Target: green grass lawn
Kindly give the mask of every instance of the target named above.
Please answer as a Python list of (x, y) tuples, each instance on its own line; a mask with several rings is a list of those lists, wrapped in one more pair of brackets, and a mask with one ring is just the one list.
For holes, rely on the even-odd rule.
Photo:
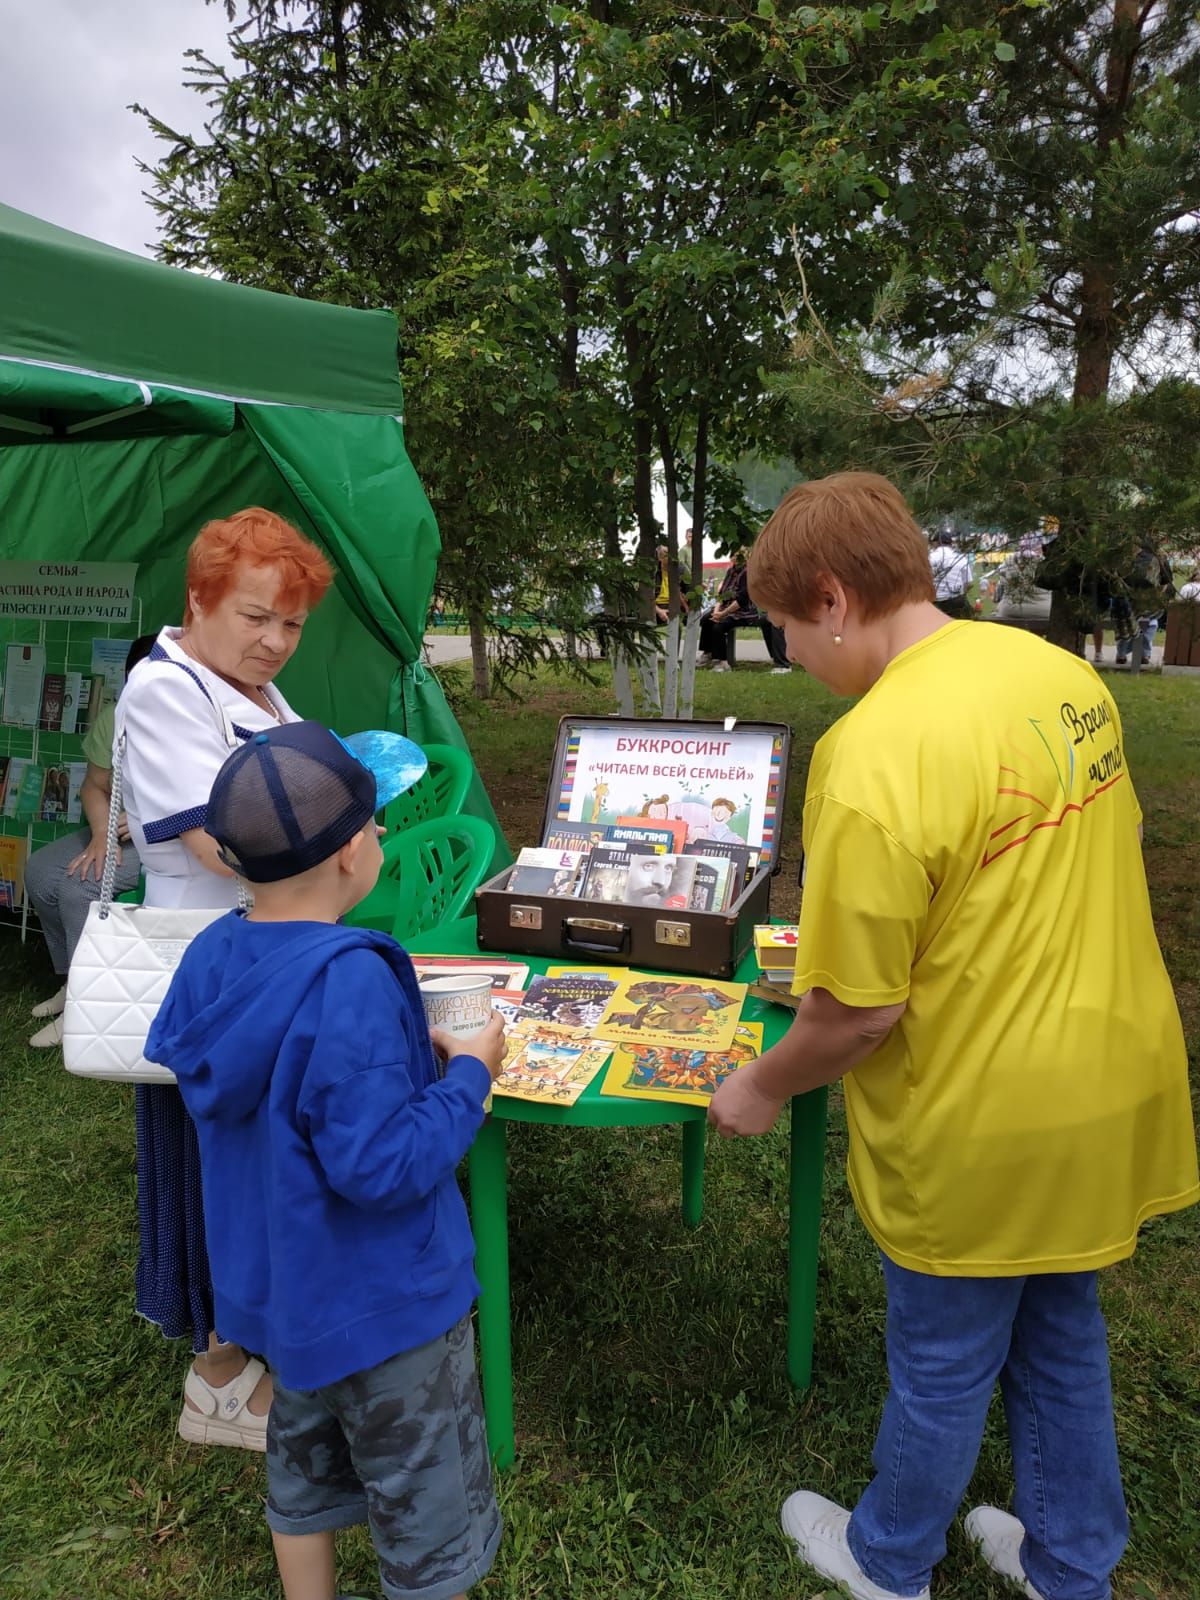
[[(873, 1249), (854, 1216), (844, 1182), (845, 1122), (838, 1092), (832, 1093), (815, 1383), (808, 1395), (792, 1393), (783, 1373), (786, 1128), (763, 1140), (710, 1144), (705, 1223), (685, 1234), (678, 1217), (678, 1132), (510, 1130), (517, 1465), (499, 1484), (507, 1530), (495, 1574), (476, 1593), (489, 1599), (808, 1600), (822, 1592), (788, 1556), (775, 1522), (783, 1494), (804, 1483), (849, 1502), (863, 1486), (884, 1386), (882, 1289)], [(262, 1514), (263, 1462), (239, 1452), (186, 1448), (173, 1434), (187, 1354), (132, 1315), (136, 1239), (132, 1091), (67, 1079), (57, 1058), (25, 1049), (28, 1007), (53, 985), (41, 951), (4, 938), (0, 1001), (4, 1106), (0, 1177), (0, 1415), (0, 1593), (8, 1600), (253, 1600), (278, 1594)], [(1194, 1489), (1200, 1458), (1200, 1216), (1191, 1211), (1150, 1225), (1133, 1260), (1105, 1274), (1118, 1418), (1134, 1535), (1115, 1588), (1120, 1600), (1194, 1600), (1200, 1593), (1200, 1518)], [(1146, 813), (1146, 851), (1163, 949), (1177, 986), (1194, 1064), (1200, 1039), (1200, 693), (1186, 680), (1116, 680), (1132, 769)], [(555, 725), (563, 710), (612, 710), (609, 692), (545, 675), (525, 706), (465, 706), (463, 721), (514, 845), (536, 841)], [(788, 720), (795, 730), (788, 836), (775, 910), (793, 911), (799, 810), (811, 743), (837, 714), (838, 704), (799, 674), (773, 679), (762, 669), (699, 679), (697, 715)], [(955, 1532), (934, 1586), (935, 1600), (1001, 1600)], [(1010, 1489), (1002, 1420), (996, 1408), (971, 1494), (1004, 1502)], [(377, 1593), (370, 1545), (359, 1532), (343, 1541), (343, 1588)]]

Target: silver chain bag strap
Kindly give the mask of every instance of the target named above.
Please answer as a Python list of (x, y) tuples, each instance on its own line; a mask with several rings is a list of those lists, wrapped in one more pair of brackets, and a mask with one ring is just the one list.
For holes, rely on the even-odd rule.
[[(74, 1075), (133, 1083), (175, 1083), (174, 1074), (166, 1067), (146, 1060), (143, 1053), (147, 1035), (187, 945), (194, 936), (227, 912), (225, 908), (185, 909), (116, 903), (113, 899), (117, 864), (119, 818), (122, 811), (125, 732), (115, 741), (108, 825), (99, 900), (92, 904), (69, 970), (62, 1046), (66, 1070)], [(232, 750), (240, 743), (220, 702), (205, 692), (219, 718), (227, 747)], [(244, 909), (252, 903), (240, 879), (237, 900)]]

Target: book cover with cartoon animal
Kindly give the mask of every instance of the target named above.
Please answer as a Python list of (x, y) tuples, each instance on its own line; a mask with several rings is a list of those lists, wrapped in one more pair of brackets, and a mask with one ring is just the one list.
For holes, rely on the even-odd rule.
[(559, 1039), (532, 1038), (523, 1042), (523, 1047), (508, 1061), (493, 1085), (494, 1094), (522, 1100), (570, 1106), (576, 1102), (584, 1090), (604, 1067), (612, 1051), (608, 1045), (574, 1043)]
[(746, 992), (746, 985), (705, 979), (666, 979), (631, 972), (619, 983), (594, 1031), (607, 1041), (700, 1048), (706, 1051), (722, 1051), (731, 1048)]
[(593, 1029), (618, 985), (614, 979), (589, 973), (573, 973), (558, 977), (539, 976), (532, 979), (526, 992), (525, 1001), (516, 1018), (518, 1026), (529, 1023), (560, 1029)]
[(732, 1047), (725, 1051), (712, 1052), (688, 1047), (671, 1047), (663, 1045), (624, 1045), (617, 1049), (600, 1088), (602, 1095), (632, 1099), (647, 1099), (704, 1106), (709, 1103), (715, 1090), (726, 1077), (758, 1056), (762, 1051), (763, 1025), (755, 1023), (738, 1023)]

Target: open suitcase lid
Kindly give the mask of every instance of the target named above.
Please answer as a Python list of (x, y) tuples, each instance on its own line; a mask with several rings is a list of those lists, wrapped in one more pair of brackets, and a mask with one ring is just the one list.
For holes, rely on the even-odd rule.
[(777, 873), (780, 862), (780, 832), (785, 806), (791, 732), (786, 724), (737, 721), (713, 722), (566, 716), (560, 720), (541, 836), (557, 822), (608, 824), (635, 817), (652, 828), (656, 815), (688, 822), (688, 842), (708, 838), (748, 844), (761, 852), (759, 865)]

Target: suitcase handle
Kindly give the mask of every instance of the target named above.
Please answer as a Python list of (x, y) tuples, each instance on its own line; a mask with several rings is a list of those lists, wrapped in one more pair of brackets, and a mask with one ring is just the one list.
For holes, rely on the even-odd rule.
[[(596, 954), (605, 957), (625, 952), (631, 940), (631, 927), (626, 923), (609, 920), (577, 917), (564, 919), (562, 937), (564, 949), (587, 954)], [(585, 930), (588, 934), (611, 935), (608, 939), (582, 939), (575, 936), (576, 929)]]

